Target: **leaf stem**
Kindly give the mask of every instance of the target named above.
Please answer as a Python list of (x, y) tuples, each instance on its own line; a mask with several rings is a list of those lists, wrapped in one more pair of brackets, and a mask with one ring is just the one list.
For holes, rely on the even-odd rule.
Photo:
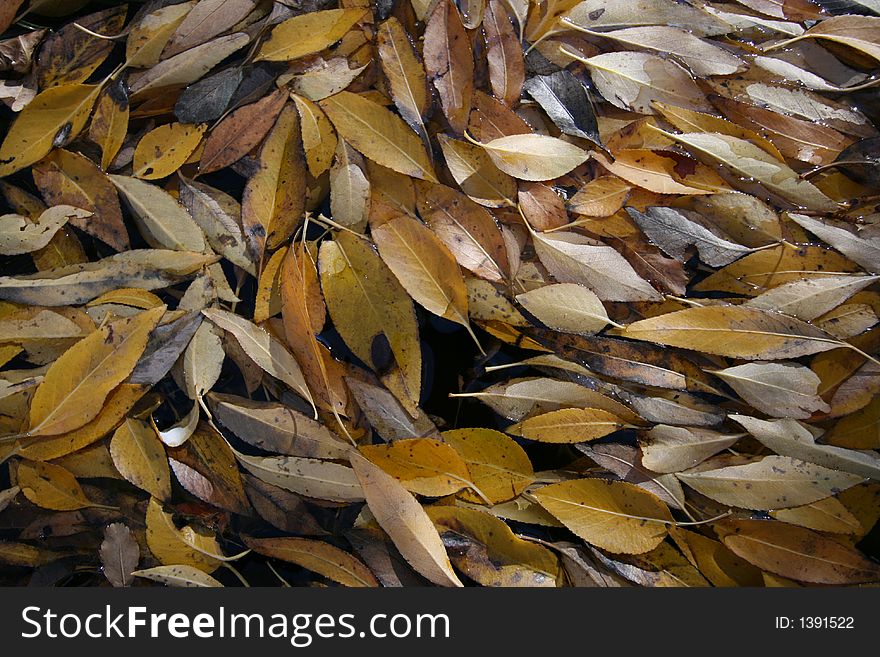
[(224, 567), (235, 575), (238, 580), (242, 583), (244, 587), (250, 588), (251, 585), (237, 569), (229, 563), (222, 563), (223, 567)]

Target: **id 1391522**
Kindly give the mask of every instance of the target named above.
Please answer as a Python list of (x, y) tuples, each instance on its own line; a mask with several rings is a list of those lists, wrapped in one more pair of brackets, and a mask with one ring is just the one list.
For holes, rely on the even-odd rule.
[(798, 617), (778, 616), (775, 619), (775, 629), (799, 629), (803, 630), (820, 629), (832, 630), (841, 629), (855, 629), (854, 617), (850, 616), (802, 616)]

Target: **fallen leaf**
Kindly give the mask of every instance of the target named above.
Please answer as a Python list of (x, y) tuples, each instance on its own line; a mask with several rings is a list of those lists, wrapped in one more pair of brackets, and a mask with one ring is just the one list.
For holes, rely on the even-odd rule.
[(441, 539), (430, 518), (415, 498), (394, 478), (359, 454), (353, 453), (351, 457), (352, 467), (363, 489), (369, 508), (379, 525), (385, 530), (400, 552), (410, 565), (429, 580), (440, 586), (456, 587), (462, 584), (453, 570)]
[(574, 533), (587, 542), (615, 553), (626, 554), (641, 554), (654, 548), (667, 536), (667, 524), (672, 523), (672, 517), (666, 505), (655, 496), (629, 483), (596, 479), (577, 479), (542, 487), (534, 493), (539, 503)]
[(103, 573), (114, 587), (123, 587), (131, 585), (132, 577), (140, 559), (140, 549), (130, 529), (122, 523), (111, 523), (104, 531), (104, 539), (100, 548), (100, 554), (103, 566)]

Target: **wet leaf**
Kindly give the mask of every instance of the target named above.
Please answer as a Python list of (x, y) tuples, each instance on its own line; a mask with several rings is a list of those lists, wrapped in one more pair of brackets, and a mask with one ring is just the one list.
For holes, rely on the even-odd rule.
[(441, 539), (430, 518), (415, 498), (394, 478), (359, 454), (352, 454), (351, 461), (358, 480), (363, 488), (368, 507), (378, 523), (385, 531), (403, 556), (414, 569), (437, 585), (453, 587), (462, 585), (452, 568)]
[(126, 479), (159, 500), (168, 500), (171, 496), (170, 472), (164, 448), (153, 429), (145, 423), (134, 419), (127, 419), (115, 432), (110, 443), (111, 454), (115, 466)]
[(354, 556), (330, 544), (309, 539), (285, 537), (281, 538), (252, 539), (246, 540), (246, 544), (257, 553), (290, 562), (318, 573), (345, 586), (354, 587), (376, 587), (379, 583), (368, 568)]
[(104, 531), (105, 538), (100, 547), (100, 554), (103, 566), (103, 573), (114, 587), (131, 586), (133, 574), (140, 559), (140, 549), (130, 529), (122, 523), (111, 523)]
[(837, 585), (878, 581), (880, 573), (875, 563), (867, 559), (860, 553), (812, 531), (773, 521), (751, 520), (727, 520), (720, 524), (718, 530), (724, 544), (740, 557), (761, 568), (784, 576), (803, 581)]
[[(539, 503), (574, 533), (589, 543), (615, 553), (628, 554), (638, 554), (646, 552), (657, 546), (667, 536), (667, 524), (673, 520), (667, 507), (655, 496), (629, 483), (594, 479), (578, 479), (542, 487), (534, 493)], [(610, 527), (614, 528), (613, 532), (607, 531)]]
[(677, 477), (690, 487), (723, 504), (745, 508), (763, 510), (792, 507), (815, 502), (861, 482), (861, 477), (837, 471), (784, 456), (767, 456), (760, 460), (752, 463), (696, 472), (677, 473)]
[(323, 50), (344, 36), (364, 15), (364, 10), (357, 8), (335, 9), (304, 14), (286, 20), (274, 27), (269, 37), (261, 46), (256, 54), (256, 60), (281, 61), (289, 61)]
[(60, 434), (82, 426), (97, 416), (108, 394), (130, 374), (144, 350), (149, 335), (165, 311), (165, 306), (139, 313), (131, 318), (116, 320), (95, 331), (74, 345), (50, 367), (35, 394), (30, 409), (28, 433), (33, 436)]

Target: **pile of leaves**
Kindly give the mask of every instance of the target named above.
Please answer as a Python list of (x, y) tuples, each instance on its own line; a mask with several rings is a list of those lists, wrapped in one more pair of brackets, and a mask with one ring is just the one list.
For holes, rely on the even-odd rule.
[(0, 256), (0, 583), (25, 585), (598, 586), (744, 586), (861, 585), (880, 582), (876, 523), (880, 515), (880, 249), (879, 98), (880, 6), (875, 0), (460, 0), (154, 0), (126, 4), (80, 0), (10, 0), (0, 6), (2, 97)]

